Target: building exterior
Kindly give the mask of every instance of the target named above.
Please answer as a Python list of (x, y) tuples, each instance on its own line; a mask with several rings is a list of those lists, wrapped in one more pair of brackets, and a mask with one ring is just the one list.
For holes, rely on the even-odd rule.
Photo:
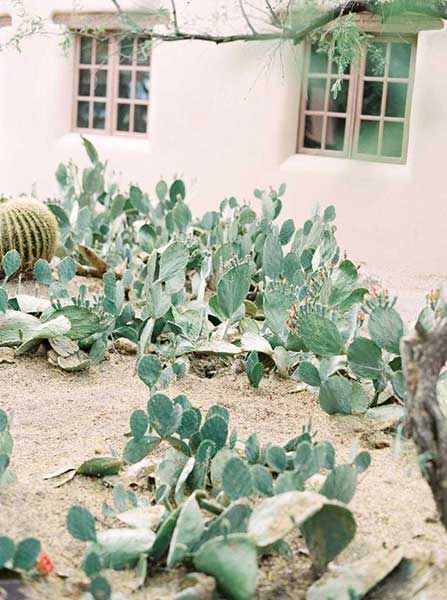
[[(377, 35), (377, 51), (385, 59), (371, 67), (366, 57), (359, 69), (346, 70), (342, 87), (336, 98), (329, 92), (334, 81), (333, 67), (309, 47), (296, 49), (273, 42), (256, 42), (219, 45), (196, 41), (156, 43), (148, 57), (144, 40), (129, 41), (127, 50), (112, 38), (107, 49), (92, 41), (79, 39), (64, 53), (61, 47), (62, 33), (71, 27), (75, 31), (93, 19), (109, 28), (117, 25), (111, 0), (25, 0), (27, 13), (41, 16), (46, 34), (36, 34), (23, 42), (22, 52), (0, 51), (0, 194), (13, 195), (34, 190), (41, 199), (58, 193), (54, 173), (59, 162), (73, 159), (81, 164), (86, 161), (79, 136), (85, 133), (124, 182), (133, 181), (151, 192), (159, 178), (184, 177), (195, 214), (212, 208), (229, 195), (254, 202), (253, 189), (288, 184), (284, 202), (285, 216), (303, 221), (316, 204), (337, 206), (340, 245), (352, 257), (380, 271), (383, 266), (394, 272), (443, 276), (447, 273), (447, 190), (444, 165), (447, 148), (447, 84), (444, 77), (447, 36), (442, 21), (409, 19), (384, 30), (367, 18), (363, 25)], [(187, 31), (215, 27), (232, 32), (241, 30), (245, 22), (233, 19), (237, 5), (233, 0), (178, 0), (179, 20)], [(13, 36), (20, 21), (10, 2), (0, 0), (0, 44)], [(122, 7), (138, 11), (144, 0), (121, 2)], [(165, 16), (158, 12), (143, 17), (164, 23)], [(156, 10), (163, 3), (145, 0), (145, 7)]]

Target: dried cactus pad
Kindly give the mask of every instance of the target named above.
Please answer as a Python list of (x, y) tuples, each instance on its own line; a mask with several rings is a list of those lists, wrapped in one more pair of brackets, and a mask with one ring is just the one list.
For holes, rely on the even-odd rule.
[(51, 261), (56, 249), (58, 228), (56, 219), (50, 210), (42, 203), (34, 199), (24, 197), (0, 202), (0, 263), (7, 252), (14, 249), (18, 251), (22, 259), (21, 270), (26, 271), (32, 269), (36, 261), (41, 258)]

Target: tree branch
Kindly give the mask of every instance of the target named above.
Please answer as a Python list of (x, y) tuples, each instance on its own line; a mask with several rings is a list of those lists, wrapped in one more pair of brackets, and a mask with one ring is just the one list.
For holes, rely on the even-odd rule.
[(245, 21), (246, 21), (247, 25), (251, 31), (254, 35), (257, 35), (257, 32), (250, 21), (246, 12), (243, 2), (243, 0), (239, 0), (239, 3), (241, 11)]
[(123, 16), (124, 14), (124, 13), (121, 7), (118, 2), (118, 0), (111, 0), (117, 11), (118, 15)]
[(265, 0), (266, 5), (272, 19), (273, 24), (278, 27), (282, 27), (282, 25), (280, 21), (269, 0)]
[[(447, 19), (447, 3), (443, 0), (394, 0), (385, 5), (381, 0), (345, 0), (337, 6), (329, 8), (313, 17), (308, 17), (306, 22), (292, 28), (283, 25), (278, 31), (265, 33), (257, 32), (251, 23), (245, 10), (242, 0), (239, 0), (246, 22), (250, 29), (250, 33), (239, 33), (227, 35), (217, 35), (182, 31), (178, 28), (177, 15), (174, 0), (171, 0), (173, 7), (175, 33), (160, 33), (153, 30), (142, 29), (142, 33), (148, 35), (153, 39), (168, 42), (192, 40), (205, 41), (217, 44), (223, 44), (236, 42), (289, 41), (296, 45), (303, 41), (309, 34), (325, 26), (335, 19), (351, 14), (365, 12), (385, 18), (399, 14), (411, 13)], [(113, 4), (121, 10), (117, 0), (112, 0)]]
[(175, 0), (171, 0), (171, 2), (173, 17), (174, 27), (177, 34), (179, 33), (179, 28), (178, 24), (177, 11), (176, 7)]

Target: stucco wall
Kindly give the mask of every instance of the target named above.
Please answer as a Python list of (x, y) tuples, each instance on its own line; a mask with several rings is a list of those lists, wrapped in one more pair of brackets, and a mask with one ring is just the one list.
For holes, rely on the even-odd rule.
[[(388, 270), (418, 274), (447, 275), (447, 188), (445, 184), (445, 156), (447, 149), (447, 88), (444, 58), (447, 52), (447, 33), (443, 30), (421, 33), (419, 40), (407, 165), (392, 165), (295, 154), (299, 96), (299, 56), (286, 47), (264, 43), (215, 46), (202, 42), (180, 42), (158, 45), (153, 52), (148, 140), (90, 136), (100, 152), (123, 177), (151, 189), (160, 176), (182, 175), (188, 183), (190, 200), (196, 213), (214, 207), (227, 194), (250, 200), (254, 187), (276, 186), (285, 181), (289, 187), (284, 201), (286, 214), (302, 221), (316, 204), (334, 203), (337, 209), (340, 241), (351, 257), (368, 262), (377, 271), (385, 264)], [(59, 47), (58, 26), (48, 25), (49, 35), (35, 37), (25, 42), (22, 53), (0, 53), (0, 193), (11, 194), (30, 191), (33, 185), (41, 197), (57, 193), (53, 174), (58, 163), (70, 159), (84, 161), (78, 135), (70, 132), (73, 70), (72, 56), (64, 57)], [(72, 0), (27, 0), (30, 9), (49, 18), (54, 10), (71, 10)], [(103, 10), (111, 6), (109, 0), (85, 0), (81, 3), (84, 10)], [(200, 0), (200, 10), (208, 6), (210, 20), (215, 17), (215, 0)], [(10, 36), (14, 28), (0, 28), (0, 42)], [(230, 18), (222, 27), (235, 27)]]

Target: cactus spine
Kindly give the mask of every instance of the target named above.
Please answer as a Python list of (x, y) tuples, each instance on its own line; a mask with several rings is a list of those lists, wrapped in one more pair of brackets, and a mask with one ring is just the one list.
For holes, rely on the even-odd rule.
[(22, 259), (21, 270), (26, 271), (32, 269), (36, 261), (40, 258), (51, 260), (55, 252), (57, 240), (57, 221), (49, 209), (42, 203), (31, 198), (24, 197), (10, 200), (0, 200), (0, 263), (5, 253), (13, 249), (18, 251)]

